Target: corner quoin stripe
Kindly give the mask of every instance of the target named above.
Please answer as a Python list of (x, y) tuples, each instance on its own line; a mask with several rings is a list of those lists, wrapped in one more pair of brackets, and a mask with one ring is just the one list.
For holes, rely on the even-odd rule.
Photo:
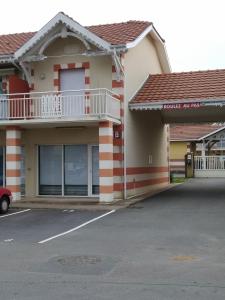
[[(120, 109), (121, 125), (118, 126), (114, 126), (114, 131), (119, 131), (120, 135), (117, 139), (114, 134), (113, 144), (113, 148), (114, 170), (114, 184), (115, 182), (115, 177), (117, 172), (116, 170), (120, 169), (121, 171), (119, 172), (120, 178), (120, 185), (124, 187), (123, 181), (124, 183), (124, 169), (123, 171), (124, 165), (124, 78), (122, 74), (120, 74), (120, 76), (119, 81), (116, 73), (116, 69), (114, 64), (112, 64), (112, 92), (115, 93), (114, 97), (120, 100), (121, 105)], [(125, 55), (121, 54), (120, 59), (122, 67), (124, 68), (124, 56)], [(123, 189), (120, 189), (121, 194), (120, 197), (123, 197)], [(116, 191), (114, 188), (114, 192)]]
[(100, 202), (109, 202), (113, 201), (113, 126), (112, 122), (108, 121), (106, 122), (100, 122), (99, 125), (99, 172), (100, 194)]
[(21, 196), (21, 132), (20, 128), (11, 126), (13, 127), (7, 127), (6, 130), (6, 187), (12, 191), (13, 198), (16, 202), (16, 200), (20, 200)]

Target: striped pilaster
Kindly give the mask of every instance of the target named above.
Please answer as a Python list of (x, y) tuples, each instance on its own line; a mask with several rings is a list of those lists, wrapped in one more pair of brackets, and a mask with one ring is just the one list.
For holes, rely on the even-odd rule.
[(100, 195), (100, 202), (109, 202), (113, 201), (113, 127), (112, 122), (106, 121), (108, 122), (100, 122), (99, 125), (99, 175)]
[(11, 190), (13, 197), (14, 201), (22, 199), (21, 198), (21, 132), (20, 128), (16, 127), (10, 127), (12, 126), (6, 128), (6, 187)]
[[(112, 65), (112, 90), (116, 97), (120, 100), (121, 104), (120, 115), (121, 121), (121, 125), (118, 125), (114, 126), (114, 132), (113, 149), (114, 167), (113, 165), (114, 171), (114, 193), (117, 199), (118, 198), (122, 198), (123, 196), (124, 184), (124, 79), (122, 74), (120, 75), (120, 79), (118, 80), (116, 72), (116, 69), (114, 65)], [(122, 54), (120, 58), (121, 62), (121, 65), (124, 66), (124, 55)]]

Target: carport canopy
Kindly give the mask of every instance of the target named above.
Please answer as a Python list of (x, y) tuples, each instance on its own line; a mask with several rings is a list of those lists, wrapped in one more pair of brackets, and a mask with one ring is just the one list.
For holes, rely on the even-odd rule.
[(225, 69), (213, 70), (177, 73), (157, 74), (150, 74), (140, 89), (129, 103), (129, 107), (131, 111), (160, 111), (164, 123), (172, 124), (173, 123), (196, 123), (225, 122)]

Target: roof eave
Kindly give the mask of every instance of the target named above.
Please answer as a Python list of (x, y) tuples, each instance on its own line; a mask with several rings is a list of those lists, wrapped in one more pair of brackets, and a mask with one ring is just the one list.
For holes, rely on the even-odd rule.
[(159, 41), (164, 44), (164, 41), (155, 29), (152, 23), (151, 25), (146, 28), (134, 41), (126, 43), (126, 48), (129, 49), (134, 47), (141, 42), (141, 41), (145, 36), (151, 32), (155, 32), (154, 33)]
[(197, 142), (199, 139), (198, 138), (194, 139), (188, 138), (190, 139), (186, 138), (188, 139), (182, 138), (184, 139), (170, 139), (170, 142), (187, 142), (191, 141), (195, 142), (193, 141)]
[(225, 126), (224, 126), (220, 128), (219, 128), (208, 134), (203, 136), (200, 138), (198, 139), (201, 140), (206, 139), (208, 137), (221, 131), (225, 129)]
[(135, 40), (126, 44), (126, 48), (129, 49), (134, 47), (138, 45), (147, 35), (151, 33), (153, 37), (156, 42), (156, 46), (161, 64), (162, 68), (162, 71), (166, 73), (170, 73), (171, 71), (171, 67), (168, 56), (165, 44), (165, 40), (161, 37), (153, 25), (152, 23), (151, 25), (146, 28)]
[(198, 103), (205, 104), (205, 106), (224, 106), (225, 104), (225, 97), (223, 98), (219, 98), (205, 99), (199, 98), (201, 99), (185, 99), (179, 100), (181, 99), (173, 100), (175, 99), (163, 101), (159, 101), (139, 102), (133, 102), (129, 103), (129, 107), (134, 110), (137, 109), (137, 110), (144, 109), (163, 109), (163, 105), (170, 105), (188, 103)]
[(7, 63), (11, 63), (15, 61), (15, 58), (13, 54), (9, 54), (5, 55), (0, 55), (0, 64)]

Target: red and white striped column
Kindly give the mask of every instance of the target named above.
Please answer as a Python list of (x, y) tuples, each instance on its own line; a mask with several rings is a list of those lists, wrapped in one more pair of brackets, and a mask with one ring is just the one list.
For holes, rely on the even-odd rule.
[[(124, 189), (124, 134), (124, 77), (121, 73), (120, 75), (120, 79), (118, 79), (115, 66), (116, 65), (112, 64), (112, 90), (115, 94), (114, 96), (120, 100), (121, 107), (120, 112), (121, 124), (119, 125), (115, 125), (114, 127), (114, 131), (118, 133), (119, 137), (114, 136), (114, 149), (113, 147), (114, 155), (114, 197), (117, 199), (121, 199), (125, 196), (123, 195)], [(124, 66), (124, 54), (121, 54), (120, 61), (122, 66)]]
[(104, 121), (106, 122), (100, 122), (99, 125), (99, 179), (100, 191), (99, 195), (100, 199), (100, 202), (112, 202), (113, 200), (113, 126), (112, 122), (108, 121)]
[(6, 128), (6, 187), (11, 190), (13, 196), (13, 200), (16, 201), (21, 199), (21, 129), (18, 127), (10, 126)]

